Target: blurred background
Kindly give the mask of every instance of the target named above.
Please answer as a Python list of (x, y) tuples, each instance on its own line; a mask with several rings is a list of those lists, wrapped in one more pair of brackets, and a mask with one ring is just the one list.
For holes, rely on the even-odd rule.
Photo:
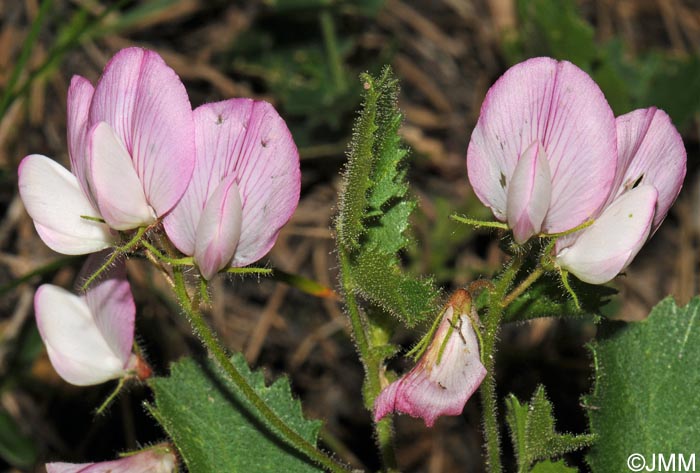
[[(103, 416), (92, 413), (114, 386), (75, 388), (62, 381), (52, 369), (34, 324), (32, 297), (37, 284), (50, 283), (71, 287), (83, 260), (54, 254), (38, 238), (17, 194), (17, 164), (27, 153), (42, 153), (68, 166), (66, 142), (66, 92), (72, 75), (79, 74), (95, 82), (108, 59), (120, 48), (135, 45), (156, 50), (183, 79), (194, 107), (206, 102), (245, 96), (271, 101), (287, 121), (300, 150), (303, 181), (300, 206), (264, 263), (335, 289), (337, 276), (332, 225), (341, 168), (362, 91), (357, 74), (391, 64), (402, 83), (403, 138), (412, 151), (410, 181), (420, 205), (414, 219), (413, 248), (405, 254), (406, 267), (418, 274), (432, 275), (447, 291), (494, 272), (504, 260), (495, 234), (476, 231), (447, 219), (454, 212), (485, 219), (490, 216), (468, 186), (465, 162), (467, 144), (486, 90), (509, 66), (532, 56), (545, 55), (574, 62), (597, 80), (617, 115), (654, 104), (668, 112), (685, 139), (689, 160), (687, 181), (666, 222), (614, 286), (620, 293), (605, 309), (607, 316), (632, 320), (644, 318), (652, 306), (669, 293), (682, 305), (698, 292), (698, 238), (700, 230), (700, 195), (697, 172), (700, 95), (700, 3), (696, 0), (289, 0), (241, 1), (170, 0), (109, 2), (97, 0), (0, 0), (0, 471), (42, 471), (45, 460), (88, 461), (111, 459), (119, 452), (161, 440), (166, 436), (143, 408), (150, 391), (136, 386), (121, 395)], [(363, 410), (360, 391), (363, 373), (355, 355), (340, 300), (314, 297), (282, 282), (221, 277), (214, 282), (210, 320), (230, 350), (242, 351), (252, 366), (263, 368), (270, 381), (287, 372), (308, 416), (327, 420), (321, 439), (351, 465), (372, 471), (380, 467), (373, 444), (369, 413)], [(554, 404), (559, 431), (584, 432), (588, 428), (579, 397), (591, 388), (591, 367), (585, 344), (596, 334), (592, 317), (566, 321), (545, 319), (504, 328), (497, 366), (501, 396), (511, 392), (527, 400), (541, 382)], [(404, 472), (483, 472), (479, 403), (476, 394), (461, 416), (440, 419), (431, 430), (412, 418), (398, 417), (396, 425), (399, 463)], [(158, 374), (167, 374), (168, 363), (188, 354), (203, 355), (161, 277), (139, 259), (127, 263), (138, 307), (137, 338)], [(399, 343), (409, 348), (421, 332), (398, 333)], [(586, 472), (582, 453), (566, 459)], [(410, 366), (399, 357), (392, 368), (403, 371)]]

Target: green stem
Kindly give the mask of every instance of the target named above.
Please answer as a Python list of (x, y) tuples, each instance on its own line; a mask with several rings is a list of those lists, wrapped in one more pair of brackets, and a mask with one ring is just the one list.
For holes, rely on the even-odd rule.
[(160, 260), (164, 262), (175, 266), (180, 265), (190, 266), (194, 265), (194, 258), (190, 256), (188, 257), (176, 258), (172, 258), (164, 254), (148, 241), (144, 239), (142, 243), (144, 247)]
[(501, 222), (489, 221), (485, 221), (474, 219), (467, 217), (456, 215), (451, 215), (450, 218), (455, 221), (473, 226), (476, 228), (486, 227), (487, 228), (494, 228), (503, 230), (507, 230), (509, 228), (506, 223)]
[(224, 370), (246, 400), (279, 436), (281, 440), (313, 461), (332, 472), (349, 472), (350, 470), (314, 446), (287, 425), (259, 396), (233, 364), (213, 332), (204, 319), (198, 308), (194, 307), (188, 293), (182, 268), (175, 266), (174, 271), (175, 293), (189, 320), (194, 330), (215, 360)]
[[(365, 405), (367, 409), (371, 411), (375, 400), (381, 391), (380, 372), (382, 361), (372, 354), (370, 340), (367, 330), (367, 323), (364, 319), (353, 291), (354, 284), (350, 275), (350, 268), (347, 253), (339, 247), (339, 256), (341, 267), (341, 284), (344, 291), (344, 299), (353, 334), (361, 361), (364, 367), (366, 375), (363, 389)], [(397, 471), (397, 466), (393, 443), (393, 427), (391, 417), (387, 417), (374, 424), (375, 435), (383, 462), (386, 471)]]
[(505, 308), (524, 292), (535, 282), (544, 274), (544, 269), (539, 266), (524, 280), (511, 292), (503, 299), (502, 306)]
[(494, 287), (490, 292), (488, 309), (484, 325), (483, 343), (481, 347), (483, 360), (487, 373), (480, 387), (487, 462), (488, 473), (497, 473), (502, 471), (500, 437), (500, 431), (498, 419), (498, 408), (495, 373), (495, 350), (499, 330), (504, 311), (505, 297), (523, 263), (522, 257), (516, 255), (504, 272), (496, 282)]
[(85, 292), (93, 282), (108, 268), (113, 264), (117, 257), (127, 253), (133, 249), (139, 244), (142, 243), (142, 238), (148, 227), (140, 227), (131, 239), (125, 244), (115, 249), (112, 253), (97, 271), (94, 272), (84, 283), (81, 288)]
[(97, 409), (95, 412), (97, 416), (98, 415), (102, 414), (106, 409), (113, 401), (121, 391), (124, 386), (126, 381), (126, 377), (122, 376), (124, 377), (120, 378), (117, 386), (114, 390), (103, 402)]
[(273, 272), (273, 270), (269, 268), (249, 267), (229, 267), (223, 272), (230, 274), (252, 274), (271, 275)]

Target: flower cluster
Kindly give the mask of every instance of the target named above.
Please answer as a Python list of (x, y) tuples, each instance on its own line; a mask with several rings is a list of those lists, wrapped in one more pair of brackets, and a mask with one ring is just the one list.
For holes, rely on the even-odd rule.
[[(81, 275), (89, 289), (79, 296), (53, 285), (41, 285), (34, 298), (37, 324), (53, 366), (62, 378), (75, 385), (94, 385), (111, 379), (148, 378), (151, 368), (133, 351), (135, 308), (124, 262), (112, 257), (129, 246), (126, 241), (150, 245), (145, 238), (161, 242), (168, 256), (191, 261), (207, 281), (223, 269), (248, 265), (263, 257), (272, 247), (283, 225), (289, 220), (298, 203), (300, 190), (300, 166), (298, 152), (287, 126), (270, 104), (242, 98), (202, 105), (193, 111), (183, 83), (157, 53), (135, 47), (119, 51), (109, 62), (95, 87), (85, 78), (76, 76), (72, 79), (67, 98), (67, 138), (71, 168), (70, 172), (46, 156), (35, 154), (24, 157), (19, 168), (19, 192), (42, 240), (52, 249), (62, 254), (91, 254)], [(84, 465), (49, 464), (49, 471), (172, 471), (174, 462), (172, 455), (155, 458), (151, 452), (104, 464)]]
[(569, 233), (556, 241), (555, 258), (558, 265), (584, 281), (597, 284), (609, 281), (628, 265), (648, 238), (660, 225), (678, 194), (686, 171), (686, 153), (680, 136), (666, 113), (653, 107), (634, 111), (616, 119), (601, 90), (587, 74), (569, 62), (536, 57), (512, 67), (491, 87), (483, 103), (480, 116), (472, 135), (467, 154), (469, 180), (478, 198), (492, 210), (497, 219), (507, 222), (517, 243), (522, 244), (535, 235), (556, 236)]
[[(512, 232), (515, 243), (524, 244), (535, 235), (555, 238), (553, 259), (558, 267), (589, 283), (601, 284), (609, 281), (628, 266), (646, 241), (659, 227), (679, 193), (686, 171), (686, 154), (682, 139), (666, 113), (653, 107), (639, 110), (615, 118), (601, 90), (587, 74), (569, 62), (536, 57), (510, 68), (488, 91), (468, 147), (467, 166), (470, 182), (477, 196)], [(375, 402), (375, 421), (394, 411), (422, 418), (429, 427), (439, 415), (458, 415), (487, 373), (480, 360), (479, 346), (473, 324), (476, 316), (467, 293), (459, 290), (452, 298), (424, 355), (412, 370), (383, 389)]]

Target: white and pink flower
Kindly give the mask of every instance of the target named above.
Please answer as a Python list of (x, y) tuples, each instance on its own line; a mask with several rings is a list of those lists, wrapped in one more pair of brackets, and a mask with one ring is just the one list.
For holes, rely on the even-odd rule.
[(421, 358), (412, 370), (383, 389), (374, 404), (374, 420), (378, 421), (388, 414), (394, 411), (421, 418), (425, 421), (426, 426), (431, 427), (439, 416), (461, 414), (465, 404), (481, 383), (486, 374), (486, 370), (481, 361), (478, 340), (472, 324), (472, 317), (476, 316), (472, 310), (471, 299), (467, 291), (459, 290), (452, 297), (430, 344)]
[(605, 202), (612, 186), (617, 162), (615, 118), (600, 88), (586, 73), (571, 63), (547, 58), (535, 58), (513, 66), (491, 87), (484, 100), (478, 122), (472, 134), (467, 153), (467, 164), (469, 180), (478, 198), (493, 211), (496, 219), (507, 222), (517, 243), (523, 243), (534, 235), (562, 233), (579, 226), (595, 215)]
[[(34, 301), (37, 326), (53, 367), (64, 380), (72, 384), (82, 386), (99, 384), (108, 380), (121, 378), (134, 374), (141, 378), (150, 375), (150, 368), (136, 355), (132, 352), (134, 336), (135, 305), (123, 262), (110, 268), (80, 297), (60, 287), (45, 283), (37, 289)], [(92, 274), (103, 260), (103, 254), (90, 255), (83, 271), (84, 278)]]
[(101, 462), (77, 464), (67, 463), (50, 463), (46, 465), (47, 473), (173, 473), (177, 471), (177, 459), (172, 451), (172, 447), (168, 445), (158, 445), (132, 455), (125, 456), (117, 460)]
[(71, 173), (47, 156), (35, 154), (24, 157), (19, 168), (19, 188), (21, 197), (43, 241), (55, 251), (66, 254), (84, 254), (98, 251), (115, 244), (117, 235), (112, 230), (128, 230), (151, 224), (171, 210), (182, 196), (190, 180), (194, 166), (194, 129), (191, 106), (185, 89), (176, 73), (154, 52), (138, 48), (128, 48), (117, 53), (107, 65), (96, 87), (83, 77), (73, 76), (68, 94), (68, 144), (71, 166)]
[(178, 205), (164, 219), (165, 232), (177, 248), (186, 255), (193, 256), (203, 276), (208, 280), (219, 271), (229, 266), (240, 267), (253, 263), (266, 254), (274, 244), (281, 228), (291, 217), (299, 201), (300, 185), (300, 166), (297, 148), (284, 121), (269, 103), (247, 99), (232, 99), (203, 105), (194, 111), (197, 162), (190, 185)]

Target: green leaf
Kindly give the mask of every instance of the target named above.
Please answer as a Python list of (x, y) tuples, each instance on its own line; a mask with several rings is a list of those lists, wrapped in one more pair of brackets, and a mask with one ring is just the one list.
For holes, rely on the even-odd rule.
[(362, 76), (365, 92), (364, 104), (356, 123), (345, 172), (339, 206), (339, 214), (336, 222), (339, 244), (348, 255), (349, 271), (353, 285), (349, 289), (411, 326), (425, 319), (433, 312), (438, 293), (431, 280), (414, 277), (402, 267), (400, 256), (409, 245), (409, 219), (417, 203), (407, 196), (409, 187), (406, 178), (406, 164), (407, 150), (402, 146), (398, 132), (403, 118), (397, 106), (398, 83), (387, 66), (379, 78), (375, 79), (366, 74)]
[(546, 397), (544, 387), (539, 386), (529, 404), (521, 404), (515, 396), (511, 394), (506, 400), (507, 410), (506, 419), (510, 429), (511, 437), (516, 455), (519, 473), (528, 473), (534, 462), (558, 457), (565, 453), (585, 447), (591, 444), (594, 436), (587, 435), (560, 434), (555, 431), (552, 405)]
[(548, 460), (541, 462), (537, 463), (530, 471), (530, 473), (577, 473), (578, 469), (567, 466), (563, 460), (561, 460), (554, 462)]
[(700, 399), (698, 395), (700, 388), (700, 299), (696, 297), (686, 306), (680, 309), (671, 298), (665, 299), (654, 308), (646, 320), (622, 325), (608, 324), (606, 332), (592, 347), (596, 378), (593, 393), (585, 398), (592, 433), (597, 434), (597, 441), (586, 458), (593, 472), (624, 471), (628, 457), (633, 453), (641, 454), (650, 462), (653, 454), (684, 454), (686, 459), (697, 450), (700, 443)]
[(37, 450), (31, 439), (22, 433), (19, 427), (12, 418), (5, 411), (0, 411), (0, 457), (10, 464), (18, 468), (29, 468), (35, 463), (37, 455)]
[[(155, 378), (149, 381), (155, 395), (155, 403), (149, 409), (176, 444), (189, 470), (194, 473), (203, 472), (278, 472), (283, 464), (285, 472), (312, 472), (320, 470), (283, 444), (258, 421), (236, 388), (213, 362), (200, 365), (189, 358), (172, 364), (170, 377)], [(254, 389), (277, 414), (293, 429), (315, 446), (321, 422), (304, 419), (299, 402), (292, 397), (289, 383), (286, 378), (280, 378), (267, 388), (262, 371), (251, 372), (242, 356), (238, 354), (232, 358), (233, 363)]]

